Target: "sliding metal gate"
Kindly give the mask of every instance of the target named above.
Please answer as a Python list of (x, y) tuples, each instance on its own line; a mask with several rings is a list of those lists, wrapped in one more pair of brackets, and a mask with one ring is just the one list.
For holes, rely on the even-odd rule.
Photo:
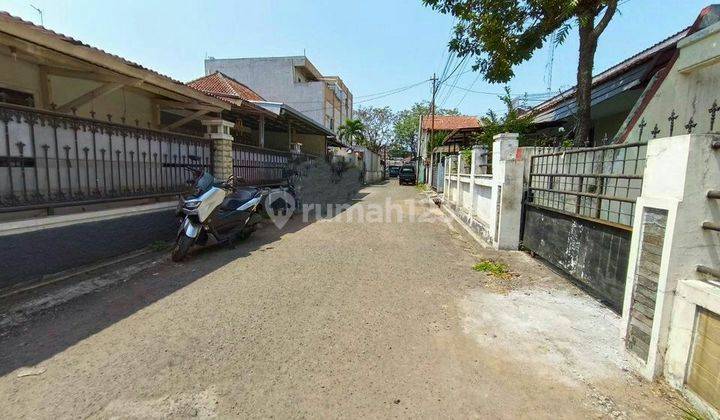
[(523, 246), (552, 264), (588, 288), (611, 307), (619, 311), (622, 305), (636, 199), (641, 193), (647, 143), (632, 143), (591, 148), (569, 149), (531, 156), (528, 186), (524, 209), (522, 241)]

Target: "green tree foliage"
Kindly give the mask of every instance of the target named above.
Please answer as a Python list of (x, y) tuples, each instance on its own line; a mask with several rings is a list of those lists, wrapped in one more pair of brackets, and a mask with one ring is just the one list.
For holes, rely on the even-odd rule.
[[(391, 151), (395, 150), (405, 156), (415, 152), (420, 120), (420, 116), (426, 116), (430, 114), (430, 103), (426, 101), (416, 103), (410, 108), (399, 112), (394, 126), (394, 139)], [(436, 115), (459, 115), (458, 109), (436, 109)]]
[(360, 119), (347, 119), (344, 124), (338, 127), (338, 135), (340, 140), (351, 145), (362, 144), (365, 140), (365, 127), (363, 123)]
[(488, 82), (503, 83), (514, 77), (513, 66), (528, 60), (547, 41), (562, 43), (566, 38), (573, 22), (577, 23), (580, 43), (577, 77), (577, 98), (578, 110), (576, 144), (588, 142), (591, 124), (590, 97), (595, 53), (598, 39), (616, 12), (618, 0), (421, 0), (427, 5), (440, 12), (454, 15), (458, 20), (453, 37), (448, 48), (460, 56), (471, 56), (475, 58), (474, 70), (479, 71)]
[(396, 117), (395, 113), (388, 107), (360, 107), (355, 112), (357, 119), (361, 121), (364, 127), (364, 139), (356, 144), (364, 146), (372, 151), (377, 152), (384, 146), (391, 144), (393, 137), (393, 128), (395, 123)]
[(476, 139), (477, 144), (483, 144), (491, 148), (494, 136), (501, 133), (516, 133), (520, 135), (519, 140), (520, 146), (526, 146), (531, 145), (532, 141), (526, 138), (525, 134), (531, 130), (532, 126), (532, 117), (527, 114), (523, 114), (521, 109), (516, 106), (512, 98), (509, 87), (504, 88), (505, 93), (499, 97), (502, 101), (506, 108), (504, 116), (498, 116), (494, 111), (490, 110), (480, 119), (483, 126), (483, 130)]
[(443, 140), (446, 138), (449, 133), (445, 131), (435, 131), (432, 136), (429, 142), (428, 143), (428, 151), (431, 151), (437, 147), (441, 146), (443, 144)]

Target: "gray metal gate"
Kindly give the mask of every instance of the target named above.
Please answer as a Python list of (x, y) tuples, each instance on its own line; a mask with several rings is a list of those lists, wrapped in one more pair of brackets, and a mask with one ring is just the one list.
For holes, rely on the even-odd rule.
[(565, 149), (531, 156), (528, 185), (524, 209), (522, 232), (522, 246), (540, 256), (588, 288), (611, 307), (619, 311), (622, 305), (636, 198), (641, 194), (643, 173), (645, 165), (646, 143), (632, 143), (591, 148)]
[(443, 162), (439, 162), (437, 166), (434, 178), (433, 179), (433, 185), (435, 189), (438, 193), (442, 193), (444, 189), (444, 182), (445, 172)]

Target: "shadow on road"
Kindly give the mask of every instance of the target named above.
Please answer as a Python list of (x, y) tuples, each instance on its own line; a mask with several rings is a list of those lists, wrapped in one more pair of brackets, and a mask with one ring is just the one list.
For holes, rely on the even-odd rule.
[[(132, 275), (126, 279), (79, 297), (34, 316), (21, 325), (0, 332), (0, 377), (24, 366), (34, 366), (135, 313), (237, 259), (246, 257), (254, 252), (263, 250), (286, 234), (299, 231), (315, 221), (303, 222), (302, 215), (296, 215), (280, 230), (268, 221), (247, 240), (234, 243), (232, 247), (225, 245), (213, 245), (195, 250), (185, 262), (172, 263), (166, 254), (156, 265)], [(353, 191), (348, 200), (339, 209), (344, 212), (349, 207), (360, 204), (367, 194)], [(42, 299), (42, 294), (47, 292), (39, 291), (19, 299)]]

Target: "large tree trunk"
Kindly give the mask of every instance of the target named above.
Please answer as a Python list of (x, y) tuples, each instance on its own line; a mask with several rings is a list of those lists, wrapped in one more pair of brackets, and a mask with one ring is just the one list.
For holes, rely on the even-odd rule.
[[(598, 40), (617, 10), (617, 0), (593, 0), (579, 4), (582, 10), (578, 15), (579, 21), (579, 56), (577, 78), (577, 90), (576, 97), (578, 109), (577, 114), (577, 127), (575, 141), (575, 145), (586, 146), (592, 145), (593, 141), (590, 137), (592, 124), (591, 115), (592, 74), (594, 65), (594, 59)], [(604, 6), (606, 12), (595, 26), (595, 18)]]
[(594, 58), (597, 46), (597, 38), (594, 36), (592, 23), (581, 24), (579, 30), (580, 39), (577, 78), (577, 124), (576, 134), (574, 144), (580, 146), (588, 146), (592, 144), (592, 140), (590, 134), (592, 122), (591, 117), (591, 99), (592, 75), (594, 64)]

